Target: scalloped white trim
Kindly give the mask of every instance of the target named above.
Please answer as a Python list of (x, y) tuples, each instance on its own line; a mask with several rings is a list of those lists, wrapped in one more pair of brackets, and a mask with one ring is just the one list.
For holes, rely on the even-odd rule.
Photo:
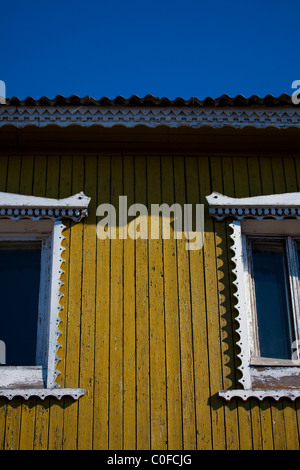
[(85, 390), (80, 388), (69, 388), (53, 389), (49, 388), (41, 389), (32, 389), (28, 388), (26, 389), (0, 389), (0, 397), (4, 397), (10, 400), (16, 397), (20, 397), (27, 400), (32, 397), (37, 397), (43, 400), (46, 398), (51, 397), (59, 399), (59, 400), (64, 397), (68, 396), (74, 399), (78, 399), (85, 394)]
[(278, 220), (282, 220), (286, 218), (293, 218), (300, 219), (300, 192), (258, 196), (257, 197), (237, 198), (232, 198), (213, 191), (213, 193), (206, 197), (209, 207), (209, 213), (218, 220), (222, 220), (227, 217), (232, 217), (241, 220), (246, 217), (251, 217), (260, 220), (266, 218), (273, 218)]
[(62, 253), (66, 250), (62, 245), (64, 238), (63, 231), (66, 227), (63, 223), (56, 221), (54, 225), (53, 232), (52, 263), (51, 288), (50, 298), (51, 302), (49, 316), (49, 333), (48, 354), (47, 377), (47, 388), (51, 388), (58, 387), (57, 378), (60, 374), (60, 372), (57, 368), (60, 358), (57, 353), (61, 347), (59, 339), (62, 333), (59, 326), (62, 321), (60, 314), (63, 308), (60, 302), (60, 300), (63, 296), (60, 289), (64, 285), (62, 278), (64, 271), (62, 266), (65, 261), (62, 257)]
[(68, 198), (62, 199), (56, 199), (23, 195), (8, 193), (4, 192), (0, 192), (0, 218), (9, 218), (13, 220), (18, 220), (22, 218), (30, 218), (34, 220), (39, 220), (42, 218), (50, 218), (54, 220), (59, 220), (63, 218), (69, 218), (75, 221), (80, 221), (87, 216), (87, 210), (90, 200), (83, 192), (81, 192)]
[(164, 107), (100, 106), (37, 106), (24, 106), (20, 107), (12, 106), (0, 107), (0, 127), (9, 124), (19, 128), (31, 125), (42, 127), (51, 124), (55, 124), (64, 127), (74, 124), (87, 127), (98, 124), (108, 128), (117, 124), (127, 127), (133, 127), (141, 124), (152, 128), (162, 125), (175, 128), (183, 125), (196, 128), (205, 125), (217, 128), (228, 126), (239, 128), (250, 126), (257, 128), (265, 128), (271, 126), (281, 128), (300, 127), (300, 110), (295, 106), (282, 108), (274, 107), (260, 109), (249, 107), (226, 107), (222, 108), (185, 106)]
[(240, 349), (238, 356), (240, 360), (240, 364), (238, 367), (242, 375), (239, 381), (245, 389), (251, 387), (251, 379), (249, 366), (250, 364), (250, 350), (248, 340), (248, 328), (246, 310), (245, 285), (244, 284), (244, 266), (245, 262), (242, 236), (241, 231), (241, 222), (235, 219), (230, 226), (233, 232), (229, 235), (233, 241), (233, 244), (231, 248), (233, 252), (232, 260), (234, 264), (233, 272), (235, 276), (235, 280), (233, 282), (236, 288), (235, 292), (233, 294), (236, 300), (235, 308), (237, 309), (238, 313), (236, 320), (238, 323), (238, 327), (236, 331), (240, 337), (237, 343)]
[(261, 401), (266, 398), (272, 398), (277, 401), (282, 398), (287, 398), (293, 401), (300, 397), (300, 389), (275, 389), (271, 390), (265, 389), (259, 390), (247, 389), (242, 390), (220, 390), (218, 395), (228, 401), (234, 398), (240, 398), (245, 401), (251, 398), (256, 398)]

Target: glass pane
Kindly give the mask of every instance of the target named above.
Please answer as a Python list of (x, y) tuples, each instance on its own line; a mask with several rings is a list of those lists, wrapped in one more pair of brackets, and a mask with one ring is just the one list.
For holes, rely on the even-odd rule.
[(284, 240), (264, 242), (256, 241), (252, 241), (253, 271), (255, 288), (260, 356), (272, 358), (291, 359), (292, 351), (291, 345), (293, 340), (294, 335), (291, 318), (290, 299), (285, 254)]
[(0, 296), (1, 300), (0, 309), (0, 340), (4, 341), (6, 346), (6, 366), (30, 366), (35, 365), (36, 357), (37, 324), (38, 312), (38, 305), (40, 274), (41, 252), (40, 244), (35, 244), (28, 242), (28, 244), (12, 243), (8, 244), (4, 243), (0, 243)]
[(298, 269), (300, 273), (300, 242), (298, 241), (296, 241), (296, 245), (298, 257)]

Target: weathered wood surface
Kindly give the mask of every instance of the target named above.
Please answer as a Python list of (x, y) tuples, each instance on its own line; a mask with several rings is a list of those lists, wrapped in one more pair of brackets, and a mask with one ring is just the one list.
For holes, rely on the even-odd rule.
[(83, 190), (91, 199), (88, 219), (79, 225), (68, 221), (65, 233), (65, 268), (61, 316), (60, 385), (67, 388), (82, 387), (87, 393), (78, 400), (47, 398), (0, 400), (0, 449), (289, 449), (299, 449), (300, 410), (299, 401), (280, 400), (232, 399), (229, 403), (218, 396), (218, 390), (237, 386), (236, 359), (230, 251), (228, 222), (216, 222), (205, 213), (205, 237), (203, 250), (187, 251), (183, 240), (144, 239), (99, 240), (96, 236), (96, 206), (105, 202), (117, 203), (119, 195), (127, 194), (129, 206), (134, 202), (146, 204), (159, 203), (205, 203), (205, 196), (215, 191), (234, 197), (244, 197), (264, 194), (300, 191), (300, 158), (244, 157), (137, 156), (28, 156), (0, 156), (0, 191), (55, 198), (67, 197)]

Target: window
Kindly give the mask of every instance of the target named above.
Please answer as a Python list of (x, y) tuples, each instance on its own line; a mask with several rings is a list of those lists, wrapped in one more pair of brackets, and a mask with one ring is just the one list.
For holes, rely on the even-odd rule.
[(58, 200), (0, 193), (0, 320), (1, 324), (0, 335), (0, 395), (10, 399), (17, 395), (27, 399), (33, 395), (43, 398), (50, 395), (59, 398), (67, 394), (77, 399), (85, 392), (81, 389), (60, 389), (55, 379), (59, 373), (56, 369), (59, 331), (58, 326), (60, 321), (59, 314), (62, 307), (60, 303), (61, 294), (60, 290), (63, 259), (61, 255), (64, 250), (61, 243), (64, 238), (63, 233), (64, 226), (62, 219), (69, 218), (79, 223), (86, 215), (89, 199), (82, 193), (63, 200)]
[(298, 326), (300, 313), (298, 296), (299, 274), (299, 265), (297, 249), (299, 239), (291, 237), (255, 237), (249, 236), (246, 241), (248, 258), (247, 265), (248, 284), (251, 298), (251, 320), (253, 341), (251, 354), (252, 364), (259, 363), (259, 358), (271, 358), (280, 360), (291, 361), (291, 365), (299, 360), (298, 340), (299, 336)]
[(218, 393), (226, 399), (230, 399), (234, 396), (243, 398), (256, 397), (260, 399), (267, 397), (279, 398), (286, 397), (293, 399), (300, 396), (300, 298), (299, 293), (300, 265), (299, 260), (300, 238), (300, 222), (298, 218), (300, 214), (300, 193), (294, 193), (237, 199), (224, 196), (217, 193), (213, 193), (207, 197), (210, 214), (220, 221), (227, 217), (231, 218), (233, 260), (234, 264), (236, 308), (238, 312), (237, 320), (239, 325), (237, 331), (239, 335), (240, 361), (239, 369), (242, 374), (240, 381), (242, 389), (221, 391)]
[(10, 242), (0, 240), (0, 283), (1, 313), (1, 340), (5, 343), (6, 351), (6, 357), (5, 364), (8, 366), (32, 366), (40, 363), (39, 353), (37, 356), (37, 334), (38, 322), (41, 258), (42, 244), (38, 241), (18, 241)]

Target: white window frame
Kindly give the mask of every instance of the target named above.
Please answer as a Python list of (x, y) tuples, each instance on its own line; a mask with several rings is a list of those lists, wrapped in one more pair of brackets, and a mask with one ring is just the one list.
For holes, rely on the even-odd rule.
[[(249, 341), (251, 361), (251, 365), (264, 366), (269, 365), (296, 366), (300, 366), (300, 309), (299, 282), (300, 276), (295, 243), (298, 238), (299, 241), (299, 235), (293, 235), (299, 228), (299, 222), (294, 220), (279, 221), (269, 220), (260, 221), (244, 220), (241, 223), (243, 249), (246, 253), (245, 266), (244, 270), (247, 313), (249, 328)], [(286, 244), (287, 268), (289, 293), (291, 298), (291, 305), (293, 326), (295, 334), (295, 348), (294, 353), (298, 359), (278, 359), (262, 357), (259, 350), (258, 330), (254, 280), (253, 275), (252, 263), (251, 240), (260, 241), (276, 240), (279, 239), (284, 240)]]
[(62, 295), (59, 289), (63, 283), (61, 280), (63, 259), (61, 254), (64, 250), (62, 244), (64, 228), (63, 219), (68, 218), (78, 223), (87, 216), (87, 209), (90, 199), (81, 193), (62, 200), (4, 193), (0, 193), (0, 241), (21, 241), (42, 240), (40, 286), (38, 321), (37, 350), (37, 366), (19, 366), (13, 367), (0, 365), (0, 395), (11, 399), (18, 395), (26, 399), (32, 396), (37, 396), (43, 399), (49, 396), (60, 398), (67, 395), (76, 399), (84, 394), (84, 390), (79, 388), (60, 388), (56, 380), (59, 373), (56, 366), (59, 360), (57, 353), (60, 346), (58, 340), (61, 333), (58, 326), (61, 321), (59, 314), (62, 308), (60, 301)]
[[(255, 355), (256, 330), (255, 325), (256, 319), (253, 298), (253, 281), (249, 264), (249, 257), (247, 237), (271, 236), (300, 237), (300, 193), (292, 193), (244, 198), (231, 198), (215, 192), (205, 198), (208, 202), (210, 215), (221, 222), (227, 217), (233, 219), (230, 227), (232, 231), (231, 235), (234, 267), (233, 272), (235, 276), (234, 282), (236, 289), (234, 293), (237, 302), (235, 306), (238, 312), (237, 318), (239, 339), (237, 343), (240, 349), (239, 357), (240, 361), (239, 369), (242, 375), (239, 381), (240, 388), (233, 390), (220, 390), (219, 395), (227, 400), (237, 396), (245, 400), (254, 396), (261, 400), (268, 397), (278, 400), (283, 397), (293, 400), (300, 396), (300, 373), (299, 350), (297, 360), (281, 360), (270, 358), (262, 358)], [(290, 260), (290, 283), (294, 286), (292, 290), (293, 300), (293, 310), (295, 317), (295, 328), (300, 335), (299, 300), (299, 288), (296, 279), (298, 269), (295, 255), (290, 250), (289, 254)]]

